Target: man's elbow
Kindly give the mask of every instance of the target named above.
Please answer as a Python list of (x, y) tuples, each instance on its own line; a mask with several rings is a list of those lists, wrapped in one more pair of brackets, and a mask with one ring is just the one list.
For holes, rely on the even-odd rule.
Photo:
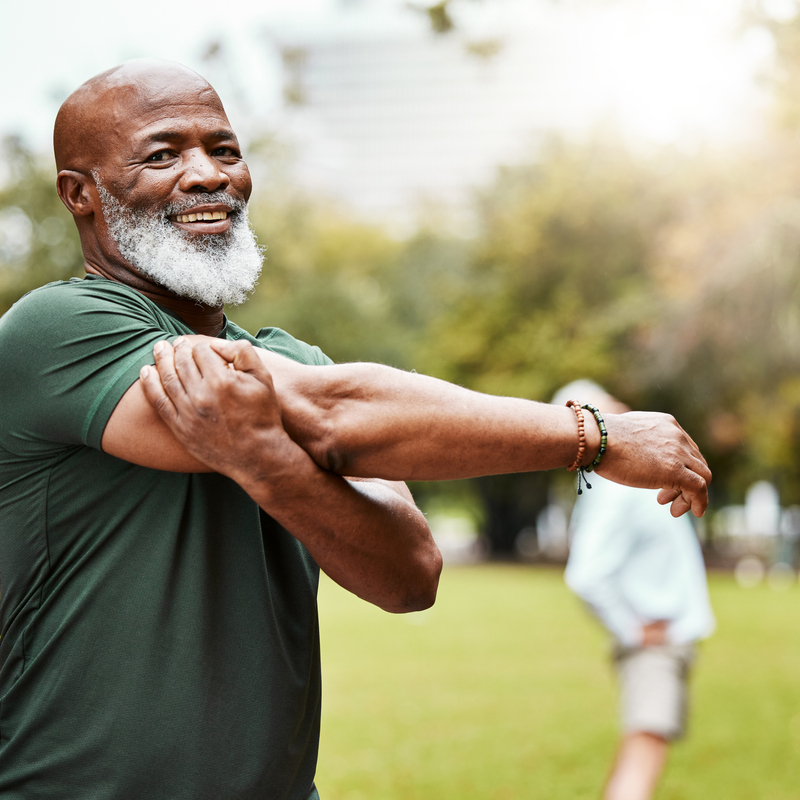
[(384, 602), (379, 603), (380, 607), (385, 611), (398, 614), (422, 611), (432, 607), (435, 602), (443, 563), (440, 551), (434, 544), (429, 548), (425, 554), (417, 558), (414, 565), (404, 572), (402, 580), (397, 582), (391, 596), (386, 598)]
[(313, 418), (313, 423), (307, 420), (303, 427), (292, 424), (288, 419), (284, 421), (288, 433), (308, 454), (315, 463), (322, 469), (340, 475), (353, 475), (350, 455), (343, 443), (342, 429), (332, 415), (321, 413)]

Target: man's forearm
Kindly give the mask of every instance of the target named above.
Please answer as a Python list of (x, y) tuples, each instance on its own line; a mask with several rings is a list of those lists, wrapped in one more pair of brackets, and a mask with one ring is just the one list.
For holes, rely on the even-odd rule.
[[(321, 467), (343, 474), (399, 480), (443, 480), (565, 467), (574, 462), (578, 448), (578, 426), (572, 409), (515, 398), (499, 397), (473, 392), (444, 381), (375, 364), (347, 364), (325, 367), (285, 366), (285, 360), (264, 350), (257, 353), (270, 371), (282, 403), (284, 427)], [(608, 449), (597, 472), (613, 481), (637, 487), (661, 489), (660, 502), (672, 503), (672, 514), (678, 516), (691, 508), (699, 517), (707, 508), (710, 471), (696, 446), (670, 415), (642, 412), (607, 415)], [(600, 430), (587, 413), (586, 432), (587, 446), (580, 464), (590, 464), (600, 449)]]
[(397, 613), (422, 610), (432, 605), (435, 599), (442, 560), (425, 519), (404, 487), (371, 480), (353, 482), (321, 469), (295, 444), (299, 452), (296, 458), (284, 463), (281, 470), (271, 469), (256, 479), (245, 473), (234, 476), (237, 481), (260, 506), (305, 545), (322, 570), (342, 587), (387, 611)]
[[(443, 480), (566, 467), (574, 460), (578, 445), (577, 422), (571, 409), (512, 398), (482, 395), (444, 381), (375, 364), (347, 364), (282, 373), (280, 364), (266, 355), (281, 402), (285, 429), (322, 467), (341, 474), (401, 480)], [(583, 461), (588, 464), (599, 449), (600, 435), (596, 426), (586, 425), (588, 445)]]

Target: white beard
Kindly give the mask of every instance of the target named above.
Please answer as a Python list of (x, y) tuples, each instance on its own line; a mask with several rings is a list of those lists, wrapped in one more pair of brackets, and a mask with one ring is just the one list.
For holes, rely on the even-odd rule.
[[(224, 304), (238, 305), (244, 302), (257, 283), (262, 267), (262, 252), (248, 221), (246, 203), (222, 192), (209, 193), (181, 203), (172, 203), (157, 211), (131, 209), (114, 197), (96, 180), (104, 217), (110, 233), (123, 257), (140, 272), (175, 294), (214, 307)], [(235, 212), (230, 229), (227, 233), (191, 237), (183, 233), (170, 222), (168, 217), (189, 212), (191, 208), (209, 204), (223, 204)]]

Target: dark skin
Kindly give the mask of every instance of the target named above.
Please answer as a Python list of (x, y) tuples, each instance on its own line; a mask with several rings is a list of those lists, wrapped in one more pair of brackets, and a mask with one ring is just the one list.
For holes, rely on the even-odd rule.
[[(170, 471), (218, 471), (235, 479), (250, 496), (305, 543), (322, 567), (345, 587), (387, 609), (402, 610), (432, 602), (441, 562), (426, 525), (400, 480), (435, 480), (563, 467), (573, 463), (577, 446), (577, 421), (571, 409), (470, 392), (442, 381), (373, 364), (306, 367), (249, 344), (191, 336), (175, 349), (165, 343), (156, 353), (156, 369), (147, 369), (121, 400), (108, 422), (102, 441), (103, 451), (140, 465)], [(251, 182), (218, 98), (199, 75), (165, 62), (133, 62), (94, 80), (66, 102), (55, 128), (60, 195), (75, 217), (86, 256), (87, 270), (133, 287), (179, 314), (199, 334), (214, 335), (222, 328), (222, 309), (205, 307), (171, 294), (137, 272), (119, 253), (104, 223), (93, 171), (111, 193), (126, 205), (156, 211), (174, 200), (220, 191), (247, 199)], [(671, 416), (632, 412), (607, 417), (610, 445), (600, 470), (607, 478), (630, 485), (662, 489), (659, 497), (678, 516), (691, 508), (699, 517), (707, 506), (710, 471), (694, 443)], [(600, 446), (599, 429), (588, 419), (583, 464), (592, 462)], [(187, 235), (201, 237), (216, 230), (217, 222), (190, 223), (172, 220)]]

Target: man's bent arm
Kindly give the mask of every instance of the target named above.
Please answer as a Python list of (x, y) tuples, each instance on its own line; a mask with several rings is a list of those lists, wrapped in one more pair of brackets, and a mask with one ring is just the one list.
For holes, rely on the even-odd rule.
[[(123, 459), (158, 469), (178, 468), (183, 471), (216, 471), (235, 480), (264, 510), (304, 544), (321, 568), (337, 583), (362, 598), (394, 613), (425, 609), (434, 602), (442, 561), (425, 519), (404, 484), (375, 480), (347, 479), (320, 468), (287, 434), (281, 425), (279, 405), (262, 382), (226, 381), (215, 390), (212, 402), (196, 415), (182, 383), (172, 386), (172, 395), (182, 391), (172, 410), (182, 409), (182, 420), (190, 419), (195, 424), (187, 436), (189, 454), (143, 398), (141, 382), (133, 387), (113, 413), (103, 440), (103, 450)], [(159, 423), (154, 426), (139, 407), (142, 402)], [(190, 343), (184, 343), (184, 354), (193, 365)], [(209, 387), (195, 370), (194, 383)], [(222, 378), (233, 377), (232, 372), (221, 366)], [(191, 387), (185, 368), (181, 377)], [(125, 437), (120, 431), (130, 429)]]

